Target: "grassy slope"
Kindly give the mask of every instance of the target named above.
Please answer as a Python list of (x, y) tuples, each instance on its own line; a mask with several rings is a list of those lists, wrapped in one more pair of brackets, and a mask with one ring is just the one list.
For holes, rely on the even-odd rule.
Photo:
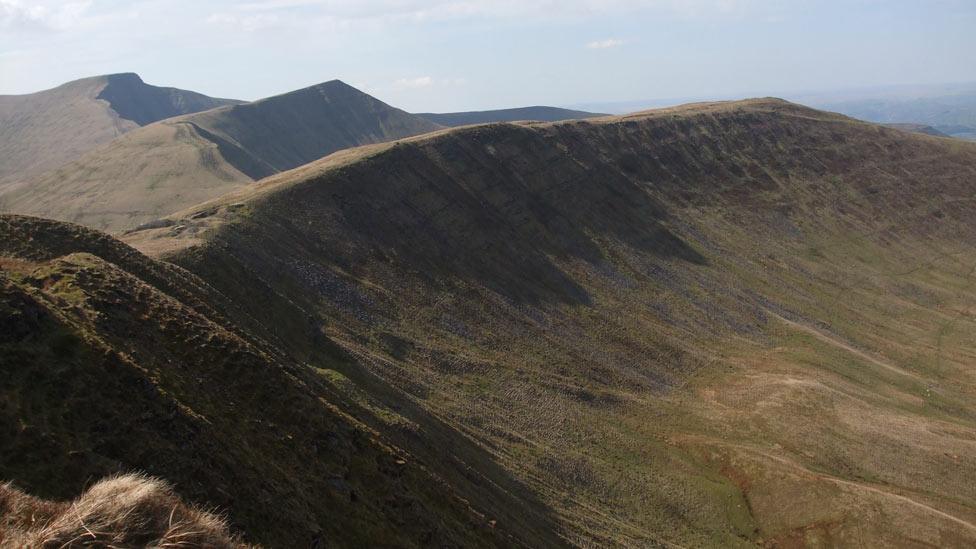
[[(472, 509), (457, 493), (472, 490), (471, 480), (452, 485), (362, 422), (400, 420), (398, 413), (349, 397), (357, 386), (328, 368), (347, 361), (340, 352), (327, 353), (328, 340), (320, 340), (319, 370), (312, 370), (284, 356), (269, 344), (226, 320), (244, 316), (212, 287), (178, 267), (151, 260), (107, 236), (78, 226), (18, 216), (0, 216), (0, 371), (0, 427), (6, 435), (0, 439), (0, 475), (40, 497), (64, 499), (77, 496), (91, 480), (120, 471), (141, 470), (173, 481), (179, 494), (199, 504), (228, 510), (233, 527), (243, 530), (249, 540), (276, 547), (305, 546), (318, 539), (329, 545), (362, 546), (545, 544), (548, 534), (525, 523), (514, 539), (509, 528), (494, 528), (485, 514), (490, 508)], [(519, 512), (525, 504), (496, 487), (479, 482), (478, 491), (506, 511), (531, 518), (533, 512)], [(464, 448), (449, 438), (443, 443)]]
[[(971, 213), (976, 151), (972, 144), (892, 130), (772, 100), (684, 107), (592, 122), (475, 127), (344, 153), (178, 216), (173, 225), (130, 235), (144, 249), (161, 251), (264, 321), (250, 328), (314, 369), (323, 359), (312, 326), (358, 359), (339, 370), (393, 409), (431, 414), (470, 438), (535, 492), (561, 519), (563, 539), (580, 545), (671, 543), (696, 546), (828, 544), (965, 546), (976, 542), (976, 429), (973, 324), (976, 220)], [(410, 439), (395, 427), (372, 423), (395, 440)]]
[(435, 130), (439, 126), (394, 108), (338, 81), (331, 82), (251, 103), (226, 107), (151, 124), (86, 154), (78, 160), (11, 189), (0, 197), (0, 205), (4, 210), (66, 220), (113, 232), (132, 228), (247, 185), (260, 178), (316, 160), (339, 149), (405, 137)]
[(56, 88), (32, 94), (0, 97), (0, 184), (22, 181), (76, 159), (88, 151), (142, 125), (173, 116), (204, 110), (228, 104), (232, 100), (216, 99), (183, 90), (146, 85), (133, 73), (88, 78), (67, 83)]
[(250, 182), (250, 178), (226, 162), (215, 144), (205, 138), (190, 124), (174, 121), (154, 124), (131, 132), (69, 164), (51, 172), (37, 180), (28, 182), (0, 196), (0, 205), (7, 211), (41, 214), (47, 217), (80, 223), (104, 230), (115, 230), (140, 224), (239, 188)]

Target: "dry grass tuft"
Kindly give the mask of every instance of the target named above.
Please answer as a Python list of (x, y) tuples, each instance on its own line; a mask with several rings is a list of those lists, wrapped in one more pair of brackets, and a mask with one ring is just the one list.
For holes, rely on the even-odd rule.
[(168, 484), (161, 480), (133, 474), (128, 474), (104, 479), (97, 483), (72, 503), (50, 502), (30, 496), (7, 484), (0, 488), (0, 547), (29, 547), (62, 548), (79, 546), (176, 548), (185, 547), (235, 548), (246, 546), (230, 533), (223, 518), (183, 503)]

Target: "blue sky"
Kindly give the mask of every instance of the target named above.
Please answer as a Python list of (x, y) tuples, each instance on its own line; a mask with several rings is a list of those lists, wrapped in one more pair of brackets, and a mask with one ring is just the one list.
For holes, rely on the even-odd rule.
[(451, 2), (439, 0), (152, 0), (129, 2), (114, 0), (0, 0), (0, 93), (27, 93), (87, 75), (136, 71), (149, 83), (181, 87), (217, 96), (257, 99), (337, 77), (397, 106), (413, 111), (447, 111), (538, 104), (562, 105), (658, 98), (756, 96), (868, 86), (976, 81), (976, 0), (464, 0)]

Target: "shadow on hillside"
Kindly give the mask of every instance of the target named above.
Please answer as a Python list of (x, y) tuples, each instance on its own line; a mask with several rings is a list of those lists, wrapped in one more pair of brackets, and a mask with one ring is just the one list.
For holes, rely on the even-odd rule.
[[(359, 406), (356, 416), (384, 434), (394, 444), (408, 451), (435, 475), (445, 481), (478, 512), (486, 513), (486, 520), (494, 520), (501, 529), (514, 534), (530, 547), (551, 547), (563, 545), (558, 535), (559, 525), (552, 509), (538, 497), (533, 490), (498, 464), (488, 452), (463, 433), (433, 415), (415, 402), (401, 389), (390, 384), (322, 336), (313, 350), (312, 364), (338, 371), (368, 394), (371, 402), (378, 402), (419, 426), (417, 430), (391, 427), (375, 416), (374, 412)], [(358, 406), (347, 401), (347, 406)]]
[(706, 259), (664, 225), (668, 212), (643, 187), (610, 162), (582, 161), (535, 130), (504, 124), (459, 131), (428, 142), (399, 144), (382, 154), (277, 194), (271, 204), (254, 219), (268, 235), (287, 230), (273, 242), (279, 246), (285, 238), (302, 251), (293, 255), (302, 261), (312, 258), (337, 266), (355, 277), (370, 278), (370, 274), (409, 273), (433, 287), (456, 278), (485, 286), (518, 303), (558, 302), (585, 305), (591, 302), (586, 288), (565, 271), (565, 265), (580, 260), (596, 265), (606, 262), (606, 245), (616, 242), (664, 260), (678, 260), (704, 266)]
[(402, 430), (384, 423), (358, 399), (344, 394), (309, 368), (299, 366), (295, 372), (318, 395), (330, 400), (341, 399), (342, 407), (383, 434), (386, 439), (419, 459), (429, 471), (443, 480), (478, 511), (487, 514), (486, 520), (496, 520), (498, 528), (524, 539), (528, 546), (558, 546), (563, 544), (557, 535), (558, 523), (551, 509), (537, 497), (531, 488), (514, 477), (498, 464), (487, 450), (479, 446), (464, 434), (428, 412), (401, 389), (376, 375), (323, 334), (321, 327), (336, 320), (317, 310), (316, 304), (321, 298), (314, 286), (296, 286), (286, 272), (266, 273), (260, 259), (268, 259), (261, 251), (289, 257), (286, 252), (301, 252), (283, 243), (278, 247), (244, 249), (237, 243), (211, 250), (212, 255), (188, 256), (182, 262), (186, 268), (203, 278), (225, 297), (228, 308), (220, 312), (276, 349), (286, 352), (297, 364), (337, 371), (352, 381), (367, 397), (370, 403), (378, 402), (419, 426), (419, 431)]

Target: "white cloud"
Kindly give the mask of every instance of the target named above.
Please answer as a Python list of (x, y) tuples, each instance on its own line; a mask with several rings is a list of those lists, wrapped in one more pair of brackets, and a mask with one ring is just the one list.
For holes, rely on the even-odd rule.
[(600, 41), (593, 41), (586, 44), (587, 49), (604, 49), (613, 48), (621, 46), (624, 42), (618, 39), (608, 39)]
[(222, 25), (250, 32), (260, 30), (280, 24), (281, 20), (277, 15), (266, 13), (250, 14), (242, 15), (231, 13), (214, 13), (206, 19), (207, 23)]
[(402, 90), (405, 89), (416, 89), (436, 87), (456, 87), (465, 85), (468, 81), (464, 78), (454, 77), (438, 78), (434, 78), (430, 76), (421, 76), (410, 78), (400, 78), (394, 82), (394, 88)]
[(487, 18), (541, 18), (550, 19), (555, 16), (573, 18), (605, 14), (622, 14), (647, 11), (684, 18), (704, 18), (738, 16), (751, 11), (762, 10), (779, 5), (786, 0), (252, 0), (228, 8), (220, 14), (281, 14), (280, 22), (306, 26), (310, 21), (325, 22), (333, 27), (360, 24), (420, 23), (434, 21)]
[(428, 76), (419, 76), (421, 77), (407, 78), (403, 78), (399, 79), (394, 83), (395, 87), (402, 89), (406, 88), (411, 89), (424, 88), (431, 87), (434, 83), (433, 77)]
[(81, 21), (91, 5), (91, 0), (65, 2), (61, 1), (35, 2), (26, 3), (19, 0), (0, 0), (0, 28), (26, 29), (35, 28), (57, 30), (62, 30), (73, 26)]

